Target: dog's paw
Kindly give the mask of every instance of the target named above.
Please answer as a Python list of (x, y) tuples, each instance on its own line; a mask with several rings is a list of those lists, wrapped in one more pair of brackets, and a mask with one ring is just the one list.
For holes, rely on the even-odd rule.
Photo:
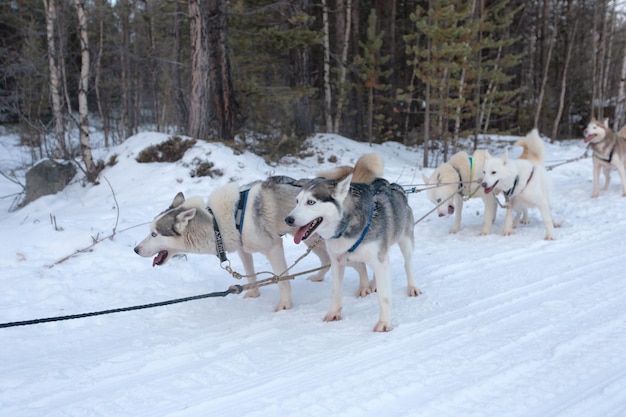
[(544, 240), (555, 240), (555, 237), (552, 235), (547, 234), (544, 238)]
[(391, 324), (385, 321), (379, 321), (374, 327), (373, 331), (376, 332), (387, 332), (391, 330), (392, 330)]
[(372, 289), (369, 285), (365, 287), (360, 287), (357, 293), (357, 297), (365, 297), (372, 293), (373, 291)]
[(408, 296), (410, 297), (414, 297), (418, 296), (422, 293), (420, 289), (416, 287), (412, 286), (408, 287)]
[(326, 322), (337, 321), (341, 320), (341, 310), (331, 310), (325, 315), (324, 320)]
[(291, 301), (281, 301), (275, 306), (274, 311), (277, 312), (283, 310), (287, 310), (291, 309), (293, 305)]
[(308, 279), (313, 282), (320, 282), (324, 281), (324, 278), (325, 274), (323, 273), (317, 273), (317, 274), (310, 276)]
[(504, 236), (510, 236), (512, 234), (512, 230), (504, 230), (503, 235)]
[(244, 294), (244, 298), (256, 298), (260, 296), (260, 292), (258, 288), (254, 288), (249, 290)]
[(453, 234), (457, 233), (459, 231), (460, 227), (455, 226), (450, 229), (450, 233)]

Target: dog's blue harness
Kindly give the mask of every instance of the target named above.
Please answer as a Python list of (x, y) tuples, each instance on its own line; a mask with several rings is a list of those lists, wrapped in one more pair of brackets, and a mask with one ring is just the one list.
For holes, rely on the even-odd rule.
[[(365, 237), (369, 230), (372, 221), (376, 203), (372, 201), (371, 209), (368, 221), (360, 237), (351, 248), (349, 248), (347, 252), (350, 253), (354, 252), (360, 245), (363, 241)], [(330, 239), (337, 239), (341, 237), (347, 228), (348, 225), (346, 224), (339, 233), (338, 233)]]
[(235, 221), (235, 225), (240, 234), (242, 233), (243, 229), (245, 214), (247, 200), (249, 189), (240, 192), (240, 197), (234, 213)]
[[(222, 237), (215, 215), (211, 208), (207, 206), (207, 210), (213, 218), (213, 226), (215, 235), (217, 256), (222, 264), (228, 261)], [(240, 192), (240, 197), (237, 205), (234, 213), (236, 229), (240, 232), (240, 240), (243, 228), (243, 224), (245, 215), (245, 210), (249, 188), (245, 190)]]

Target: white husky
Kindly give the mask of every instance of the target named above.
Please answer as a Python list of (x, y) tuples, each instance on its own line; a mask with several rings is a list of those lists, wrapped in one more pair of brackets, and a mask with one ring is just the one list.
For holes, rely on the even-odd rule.
[(333, 282), (333, 294), (331, 307), (324, 319), (328, 321), (340, 320), (342, 307), (342, 288), (344, 272), (347, 261), (362, 262), (373, 268), (379, 302), (380, 317), (373, 331), (387, 331), (391, 329), (391, 268), (388, 255), (389, 247), (397, 242), (404, 257), (408, 284), (408, 292), (410, 296), (416, 296), (421, 293), (415, 284), (411, 267), (411, 258), (414, 240), (413, 233), (413, 216), (403, 189), (399, 186), (378, 178), (371, 184), (351, 183), (351, 175), (340, 181), (318, 178), (307, 183), (298, 195), (296, 206), (285, 219), (287, 225), (298, 228), (293, 240), (298, 243), (316, 233), (325, 240), (327, 250), (330, 257)]
[(507, 201), (506, 216), (504, 230), (504, 235), (509, 235), (512, 231), (514, 226), (513, 217), (513, 211), (519, 212), (524, 209), (537, 207), (541, 214), (546, 230), (545, 240), (554, 240), (554, 222), (551, 214), (550, 199), (550, 187), (548, 175), (543, 165), (545, 158), (545, 146), (539, 135), (537, 129), (533, 129), (525, 138), (527, 149), (534, 155), (530, 159), (509, 159), (507, 150), (501, 158), (489, 157), (485, 159), (482, 185), (487, 195), (497, 189), (502, 191)]
[(455, 214), (455, 221), (450, 231), (455, 234), (460, 228), (464, 198), (482, 198), (484, 205), (484, 221), (481, 235), (488, 235), (494, 220), (497, 208), (497, 202), (493, 193), (486, 194), (481, 186), (484, 161), (489, 152), (483, 150), (476, 150), (470, 157), (464, 150), (453, 155), (450, 160), (435, 169), (430, 177), (423, 174), (425, 184), (431, 186), (427, 192), (428, 199), (434, 204), (438, 205), (437, 210), (439, 217)]

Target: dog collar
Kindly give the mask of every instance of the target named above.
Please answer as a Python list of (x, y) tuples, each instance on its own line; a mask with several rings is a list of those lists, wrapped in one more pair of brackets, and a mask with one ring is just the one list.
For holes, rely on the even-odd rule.
[(463, 184), (463, 180), (460, 169), (456, 167), (453, 167), (455, 171), (456, 171), (459, 178), (458, 189), (460, 194), (461, 193), (462, 195)]
[(373, 217), (373, 216), (375, 209), (375, 202), (372, 202), (369, 218), (367, 223), (360, 237), (350, 249), (348, 249), (348, 253), (351, 253), (355, 251), (360, 245), (364, 239), (369, 230)]
[(220, 231), (218, 225), (216, 218), (213, 212), (210, 207), (207, 207), (208, 212), (212, 215), (213, 219), (213, 226), (215, 235), (217, 255), (221, 263), (228, 261), (226, 253), (224, 247), (222, 236)]

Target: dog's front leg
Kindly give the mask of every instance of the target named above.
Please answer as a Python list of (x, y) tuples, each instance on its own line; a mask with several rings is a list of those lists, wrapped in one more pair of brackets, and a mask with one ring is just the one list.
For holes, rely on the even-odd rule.
[(331, 254), (331, 270), (333, 282), (333, 288), (331, 308), (325, 316), (323, 320), (327, 322), (341, 320), (342, 300), (343, 280), (346, 264), (346, 254), (338, 256)]
[(493, 193), (489, 193), (483, 197), (484, 209), (484, 219), (483, 228), (480, 235), (488, 235), (491, 227), (494, 222), (497, 209), (497, 203), (495, 195)]
[(452, 198), (454, 199), (455, 207), (455, 222), (451, 230), (450, 229), (450, 233), (457, 233), (460, 229), (462, 217), (463, 201), (463, 197), (459, 194), (458, 193)]
[[(610, 177), (611, 167), (606, 167), (606, 166), (602, 168), (602, 169), (605, 179), (604, 185), (601, 189), (605, 191), (609, 189), (610, 181)], [(622, 184), (624, 184), (623, 177), (622, 179)], [(621, 177), (622, 177), (621, 173), (620, 176)]]
[[(256, 284), (256, 276), (254, 266), (253, 258), (252, 254), (246, 252), (242, 249), (238, 249), (238, 254), (242, 262), (247, 279), (249, 284)], [(244, 298), (255, 298), (260, 296), (260, 292), (258, 287), (249, 289), (244, 295)]]
[[(315, 274), (309, 277), (308, 279), (315, 282), (320, 282), (324, 280), (324, 276), (329, 269), (330, 261), (326, 248), (325, 242), (321, 242), (317, 243), (315, 247), (313, 248), (313, 252), (319, 257), (321, 264), (322, 268)], [(316, 239), (309, 238), (303, 242), (308, 246), (314, 244)]]
[[(615, 155), (614, 160), (614, 164), (620, 176), (622, 187), (623, 192), (623, 196), (626, 196), (626, 170), (624, 165), (624, 161), (621, 160), (620, 156)], [(606, 184), (604, 189), (608, 189), (608, 185), (610, 180), (610, 173), (611, 167), (609, 167), (604, 169), (606, 180)]]
[(391, 283), (392, 279), (388, 256), (387, 254), (381, 263), (378, 258), (373, 266), (377, 289), (379, 305), (379, 320), (374, 327), (374, 332), (383, 332), (391, 330), (391, 305), (392, 287)]
[(512, 203), (510, 200), (507, 205), (506, 212), (504, 229), (503, 234), (504, 236), (508, 236), (512, 233), (513, 227), (513, 214)]
[(349, 265), (356, 270), (359, 276), (359, 280), (360, 284), (358, 294), (357, 292), (357, 297), (364, 297), (370, 294), (373, 290), (369, 282), (369, 278), (367, 274), (367, 269), (365, 264), (361, 262), (350, 262)]
[(594, 198), (598, 197), (599, 193), (599, 186), (601, 165), (594, 157), (593, 162), (593, 189), (592, 196), (590, 197)]
[[(286, 262), (282, 243), (282, 239), (277, 239), (266, 255), (272, 267), (272, 270), (275, 275), (279, 275), (285, 273), (288, 268)], [(291, 287), (289, 280), (285, 280), (278, 283), (280, 295), (279, 303), (275, 307), (275, 311), (286, 310), (292, 308)]]
[(544, 225), (546, 229), (546, 234), (544, 238), (546, 240), (554, 240), (554, 224), (551, 213), (549, 204), (550, 203), (546, 202), (538, 207), (540, 211)]

